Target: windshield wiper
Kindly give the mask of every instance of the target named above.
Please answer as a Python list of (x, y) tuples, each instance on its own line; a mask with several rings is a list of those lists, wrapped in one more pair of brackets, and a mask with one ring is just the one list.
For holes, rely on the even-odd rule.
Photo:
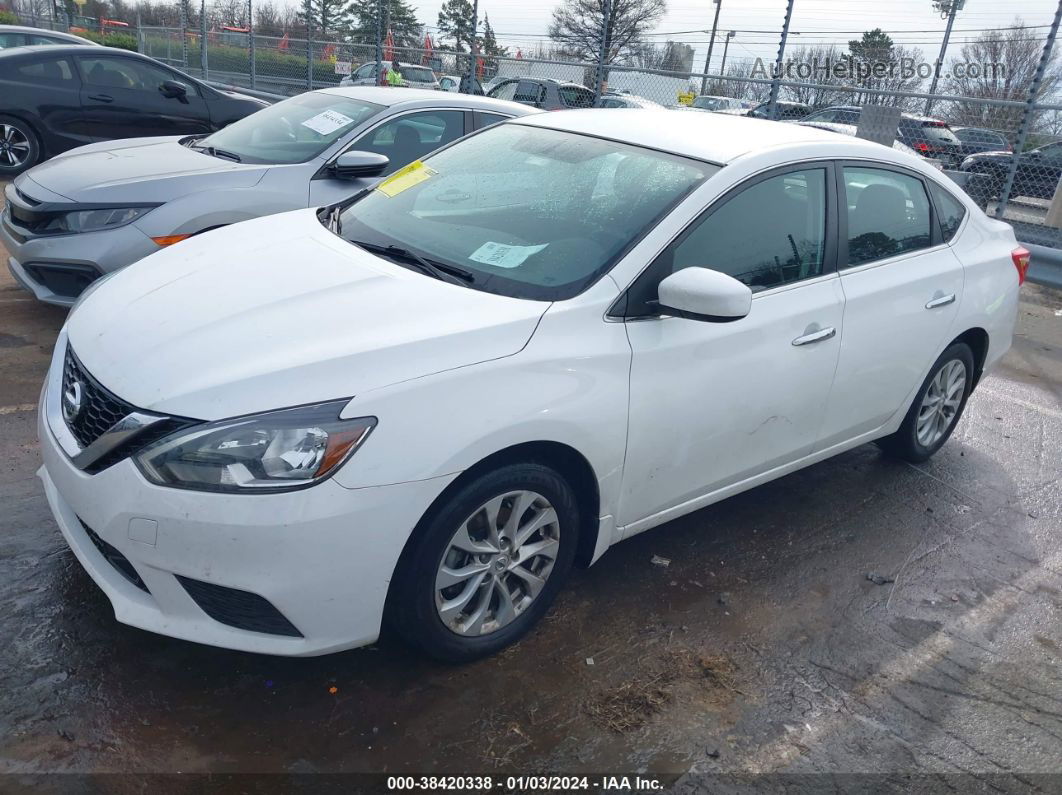
[(235, 162), (242, 162), (242, 158), (238, 154), (225, 150), (219, 149), (213, 146), (191, 146), (192, 149), (205, 152), (210, 155), (215, 157), (229, 159)]
[(383, 245), (357, 241), (349, 241), (361, 248), (396, 259), (404, 260), (414, 265), (423, 272), (438, 279), (457, 284), (465, 285), (474, 281), (475, 277), (472, 272), (452, 265), (440, 263), (427, 259), (407, 249), (393, 245)]
[(341, 217), (343, 206), (341, 205), (336, 205), (329, 210), (327, 217), (328, 229), (336, 235), (341, 235)]

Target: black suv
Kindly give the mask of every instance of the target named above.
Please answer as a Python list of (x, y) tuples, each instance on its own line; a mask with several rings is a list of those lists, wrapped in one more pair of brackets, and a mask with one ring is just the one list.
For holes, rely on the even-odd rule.
[[(1022, 153), (1018, 158), (1018, 164), (1011, 192), (1011, 196), (1025, 196), (1046, 199), (1052, 198), (1062, 175), (1062, 142), (1056, 142)], [(998, 151), (980, 153), (969, 156), (961, 164), (962, 171), (986, 175), (984, 180), (986, 193), (991, 199), (999, 196), (1015, 156), (1013, 152)]]
[(507, 79), (497, 84), (487, 92), (487, 96), (499, 99), (514, 101), (545, 110), (555, 110), (571, 108), (589, 108), (594, 106), (594, 92), (579, 84), (561, 81), (550, 78), (527, 77)]
[(0, 50), (0, 177), (12, 177), (41, 160), (82, 145), (117, 138), (202, 134), (213, 132), (268, 105), (264, 101), (240, 94), (217, 90), (144, 55), (108, 47), (56, 45), (21, 47)]

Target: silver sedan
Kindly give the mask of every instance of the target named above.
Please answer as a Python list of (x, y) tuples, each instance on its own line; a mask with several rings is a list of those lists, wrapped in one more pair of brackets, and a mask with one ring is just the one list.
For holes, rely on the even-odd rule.
[(0, 220), (0, 237), (11, 255), (7, 265), (18, 282), (42, 301), (68, 307), (93, 280), (198, 233), (263, 215), (339, 202), (401, 167), (476, 129), (537, 111), (521, 104), (480, 97), (411, 89), (352, 87), (311, 91), (266, 108), (208, 136), (161, 137), (102, 142), (71, 150), (23, 173), (6, 187), (7, 208)]

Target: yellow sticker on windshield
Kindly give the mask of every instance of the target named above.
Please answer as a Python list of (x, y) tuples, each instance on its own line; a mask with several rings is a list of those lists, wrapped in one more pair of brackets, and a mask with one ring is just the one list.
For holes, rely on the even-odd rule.
[(377, 185), (375, 189), (389, 197), (393, 197), (406, 190), (424, 181), (437, 174), (438, 172), (427, 166), (421, 160), (417, 160), (400, 169)]

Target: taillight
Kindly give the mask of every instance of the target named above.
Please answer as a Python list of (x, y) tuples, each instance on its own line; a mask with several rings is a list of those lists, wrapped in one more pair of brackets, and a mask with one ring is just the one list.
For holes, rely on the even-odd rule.
[(1012, 259), (1015, 267), (1018, 273), (1019, 286), (1023, 284), (1026, 278), (1026, 274), (1030, 263), (1030, 252), (1023, 247), (1018, 247), (1012, 251)]
[(929, 145), (923, 141), (918, 141), (914, 143), (914, 147), (917, 151), (924, 152), (928, 152), (930, 149)]

